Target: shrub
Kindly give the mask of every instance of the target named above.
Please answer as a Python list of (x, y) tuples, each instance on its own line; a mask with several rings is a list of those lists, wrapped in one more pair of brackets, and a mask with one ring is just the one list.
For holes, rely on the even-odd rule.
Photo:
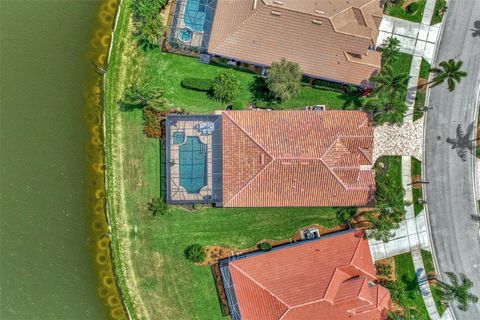
[(322, 80), (316, 79), (318, 80), (314, 80), (314, 88), (326, 90), (339, 92), (340, 93), (344, 92), (344, 85), (332, 82)]
[(143, 109), (143, 130), (147, 137), (154, 138), (159, 138), (163, 137), (162, 123), (164, 119), (164, 112), (160, 112), (151, 107), (147, 107)]
[(158, 197), (154, 198), (149, 202), (148, 207), (149, 210), (154, 216), (159, 215), (164, 215), (170, 212), (170, 206), (166, 203), (162, 197)]
[(212, 84), (213, 81), (209, 79), (195, 78), (184, 78), (181, 83), (182, 87), (193, 90), (206, 92), (211, 90)]
[(268, 77), (266, 81), (268, 89), (277, 100), (283, 101), (293, 97), (297, 95), (300, 89), (303, 73), (300, 67), (297, 63), (289, 61), (283, 59), (279, 62), (274, 62), (268, 72)]
[(134, 25), (134, 34), (138, 40), (140, 47), (147, 49), (151, 49), (160, 46), (161, 42), (160, 40), (166, 32), (167, 27), (159, 13), (162, 8), (167, 4), (167, 0), (133, 0), (131, 4), (132, 14)]
[(263, 242), (258, 245), (258, 248), (263, 251), (268, 251), (272, 249), (272, 245), (268, 242)]
[(406, 9), (407, 13), (412, 14), (413, 14), (418, 10), (419, 6), (417, 2), (412, 2), (412, 3), (408, 5)]
[(192, 244), (185, 249), (184, 254), (185, 258), (193, 262), (198, 263), (202, 262), (204, 261), (206, 257), (206, 253), (204, 247), (199, 244)]
[(213, 80), (211, 88), (212, 92), (212, 98), (226, 103), (233, 101), (237, 97), (239, 90), (239, 81), (235, 74), (230, 70), (221, 73)]
[(244, 107), (244, 105), (242, 101), (237, 100), (232, 103), (232, 110), (242, 110)]

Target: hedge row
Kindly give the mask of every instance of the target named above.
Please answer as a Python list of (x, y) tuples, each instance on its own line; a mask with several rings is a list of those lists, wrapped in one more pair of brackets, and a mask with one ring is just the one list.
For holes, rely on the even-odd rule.
[(200, 91), (211, 91), (212, 81), (211, 79), (193, 78), (184, 78), (181, 83), (182, 87), (193, 90)]

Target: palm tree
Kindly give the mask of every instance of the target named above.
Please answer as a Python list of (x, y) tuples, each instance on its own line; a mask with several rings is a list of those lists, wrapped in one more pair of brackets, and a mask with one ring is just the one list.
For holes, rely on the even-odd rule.
[(467, 76), (466, 72), (460, 70), (463, 64), (463, 61), (455, 61), (454, 59), (450, 59), (447, 61), (443, 61), (439, 63), (439, 67), (431, 68), (430, 71), (434, 73), (434, 78), (427, 84), (432, 84), (432, 87), (439, 85), (447, 81), (449, 91), (453, 91), (456, 87), (456, 83), (460, 82), (462, 78)]
[(473, 286), (473, 282), (469, 279), (462, 273), (459, 278), (455, 273), (451, 272), (446, 272), (447, 275), (451, 283), (447, 284), (441, 281), (439, 281), (442, 298), (446, 303), (451, 303), (455, 300), (458, 304), (458, 308), (463, 311), (467, 311), (469, 309), (470, 303), (478, 303), (478, 297), (470, 292), (470, 290)]
[(407, 286), (405, 282), (397, 280), (393, 281), (391, 281), (387, 282), (386, 286), (388, 289), (391, 295), (392, 300), (403, 306), (406, 304), (407, 296)]
[(368, 238), (373, 238), (378, 241), (388, 242), (391, 238), (395, 236), (395, 232), (391, 230), (399, 228), (399, 223), (393, 218), (387, 214), (382, 214), (378, 217), (372, 214), (368, 214), (366, 219), (370, 222), (371, 226), (370, 232), (368, 234)]
[(401, 92), (405, 92), (407, 89), (407, 87), (409, 76), (407, 73), (398, 73), (390, 66), (388, 65), (381, 69), (383, 70), (379, 74), (371, 77), (370, 80), (375, 85), (375, 89), (373, 93), (375, 95), (396, 96)]
[(161, 110), (166, 106), (166, 101), (163, 97), (163, 92), (157, 88), (153, 88), (147, 84), (138, 84), (135, 82), (125, 89), (124, 98), (120, 102), (120, 106), (122, 110), (130, 110), (136, 108), (143, 108), (148, 106), (153, 108), (157, 110)]
[(399, 46), (400, 42), (398, 38), (391, 36), (393, 37), (388, 37), (384, 43), (382, 44), (381, 49), (382, 56), (381, 61), (382, 66), (391, 65), (391, 63), (398, 59), (400, 51)]
[(336, 216), (339, 221), (345, 225), (350, 229), (352, 228), (352, 221), (355, 216), (356, 216), (357, 212), (356, 208), (352, 207), (343, 207), (338, 209), (337, 208)]

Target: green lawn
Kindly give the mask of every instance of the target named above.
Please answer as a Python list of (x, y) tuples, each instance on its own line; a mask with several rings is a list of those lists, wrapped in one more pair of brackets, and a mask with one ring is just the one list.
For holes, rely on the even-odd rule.
[(437, 24), (441, 22), (443, 18), (441, 11), (445, 6), (446, 5), (446, 1), (444, 0), (437, 0), (435, 4), (434, 13), (432, 17), (431, 24), (432, 25)]
[(411, 253), (406, 253), (401, 255), (395, 256), (395, 267), (397, 279), (405, 283), (407, 288), (406, 306), (415, 310), (418, 312), (418, 317), (415, 319), (422, 320), (428, 320), (429, 318), (428, 313), (421, 295), (420, 289), (417, 282), (415, 269), (413, 263)]
[(381, 156), (376, 162), (375, 167), (376, 173), (377, 191), (376, 198), (381, 199), (388, 198), (387, 194), (383, 195), (382, 193), (384, 189), (377, 186), (380, 184), (384, 184), (389, 188), (384, 191), (395, 189), (394, 193), (403, 194), (404, 193), (402, 185), (402, 180), (401, 156)]
[[(421, 250), (422, 259), (425, 267), (425, 270), (427, 274), (432, 273), (436, 273), (434, 265), (433, 260), (432, 254), (429, 251)], [(432, 293), (437, 309), (441, 315), (445, 312), (446, 308), (446, 307), (441, 301), (440, 289), (439, 289), (438, 285), (430, 285), (430, 286)]]
[[(424, 88), (418, 89), (417, 89), (415, 101), (414, 108), (413, 120), (415, 121), (423, 116), (423, 112), (421, 109), (425, 107), (426, 93)], [(428, 80), (429, 75), (429, 71), (431, 67), (431, 65), (424, 59), (422, 59), (419, 76), (421, 78)]]
[(418, 9), (412, 14), (408, 13), (403, 7), (405, 0), (395, 0), (395, 4), (390, 1), (386, 2), (384, 9), (384, 13), (388, 15), (407, 20), (414, 22), (421, 22), (423, 14), (424, 9), (426, 4), (426, 0), (420, 0), (416, 1), (418, 4)]
[(429, 73), (429, 71), (431, 67), (430, 63), (428, 63), (423, 57), (422, 59), (419, 76), (421, 78), (429, 80), (428, 79), (430, 71)]
[[(412, 188), (414, 211), (416, 216), (417, 215), (423, 210), (424, 206), (422, 202), (421, 202), (423, 198), (422, 191), (422, 186), (421, 184), (419, 185), (415, 185), (415, 188)], [(412, 161), (411, 172), (412, 177), (415, 176), (421, 176), (421, 161), (417, 160), (416, 158), (412, 157), (411, 160)]]

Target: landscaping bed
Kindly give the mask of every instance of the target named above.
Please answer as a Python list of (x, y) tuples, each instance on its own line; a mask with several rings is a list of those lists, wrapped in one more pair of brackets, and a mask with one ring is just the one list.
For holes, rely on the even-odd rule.
[[(412, 200), (414, 207), (414, 211), (415, 215), (417, 215), (424, 209), (422, 189), (422, 184), (414, 184), (412, 187)], [(422, 181), (421, 180), (421, 161), (417, 160), (416, 158), (412, 157), (411, 160), (411, 170), (412, 182)]]

